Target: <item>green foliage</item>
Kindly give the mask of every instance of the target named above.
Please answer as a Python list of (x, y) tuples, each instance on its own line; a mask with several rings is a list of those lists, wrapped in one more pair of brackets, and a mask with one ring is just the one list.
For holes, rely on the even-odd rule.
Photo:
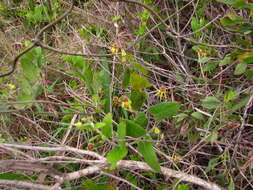
[[(151, 168), (158, 172), (161, 170), (155, 151), (151, 142), (139, 142), (138, 145), (138, 150), (142, 155), (145, 161)], [(148, 137), (144, 139), (148, 140), (152, 140), (152, 138), (150, 137)]]
[(165, 102), (161, 103), (154, 105), (150, 107), (149, 107), (148, 111), (153, 115), (155, 120), (161, 120), (167, 118), (167, 117), (175, 115), (179, 110), (180, 106), (179, 103), (175, 102)]
[(179, 184), (176, 189), (177, 190), (189, 190), (191, 189), (187, 186), (189, 185), (183, 184)]
[(209, 96), (202, 100), (202, 105), (203, 107), (211, 110), (212, 109), (216, 109), (220, 104), (221, 103), (220, 100), (213, 96)]
[(145, 128), (148, 124), (148, 120), (144, 112), (141, 112), (136, 116), (134, 121), (136, 121), (134, 122), (140, 125), (140, 126)]
[(133, 121), (129, 120), (125, 120), (126, 124), (126, 135), (132, 137), (137, 138), (145, 135), (146, 134), (146, 130), (140, 125)]
[(110, 113), (108, 113), (103, 120), (104, 126), (102, 129), (102, 131), (103, 135), (107, 137), (108, 138), (110, 138), (112, 135), (113, 126), (112, 125), (112, 114)]
[(86, 179), (82, 184), (82, 186), (83, 190), (113, 190), (112, 186), (111, 184), (101, 185), (103, 184), (98, 184), (94, 181), (90, 179)]
[(142, 106), (145, 102), (147, 98), (146, 93), (145, 91), (133, 90), (131, 92), (130, 99), (132, 102), (132, 106), (133, 110), (140, 110)]
[(128, 151), (126, 147), (126, 146), (121, 144), (121, 146), (116, 146), (108, 153), (107, 158), (108, 163), (110, 163), (112, 168), (115, 168), (116, 167), (116, 163), (121, 160), (127, 155)]
[(141, 90), (145, 88), (150, 87), (150, 84), (147, 78), (143, 76), (139, 75), (136, 73), (132, 73), (130, 76), (130, 83), (133, 90)]

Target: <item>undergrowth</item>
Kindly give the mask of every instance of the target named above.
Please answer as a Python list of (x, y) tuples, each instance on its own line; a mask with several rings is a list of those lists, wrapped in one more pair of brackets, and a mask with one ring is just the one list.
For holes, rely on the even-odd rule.
[[(44, 31), (39, 40), (34, 38), (40, 30), (61, 16), (72, 5), (70, 0), (6, 1), (0, 2), (0, 45), (1, 49), (0, 74), (8, 72), (13, 65), (13, 61), (20, 52), (34, 44), (35, 47), (21, 56), (13, 73), (0, 79), (0, 135), (1, 165), (0, 184), (2, 188), (11, 189), (5, 180), (16, 180), (45, 185), (40, 189), (53, 188), (74, 189), (96, 190), (101, 189), (169, 189), (184, 190), (206, 188), (199, 182), (190, 181), (186, 174), (195, 176), (229, 190), (242, 189), (253, 189), (253, 145), (252, 81), (253, 71), (253, 24), (252, 20), (253, 2), (244, 0), (217, 0), (165, 1), (151, 0), (87, 1), (75, 0), (73, 9), (63, 20)], [(55, 172), (60, 177), (96, 164), (90, 155), (84, 159), (77, 150), (87, 150), (98, 154), (106, 158), (107, 165), (97, 172), (90, 173), (62, 181), (49, 175)], [(124, 165), (120, 160), (141, 161), (146, 164), (144, 169)], [(165, 177), (162, 166), (179, 172), (187, 177), (173, 175)], [(56, 147), (76, 147), (75, 151), (63, 150), (56, 152), (49, 148)], [(38, 146), (42, 149), (33, 149)]]

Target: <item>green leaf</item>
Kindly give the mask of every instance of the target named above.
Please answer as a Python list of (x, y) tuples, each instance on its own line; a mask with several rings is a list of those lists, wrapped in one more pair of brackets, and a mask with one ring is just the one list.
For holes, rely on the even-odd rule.
[(207, 57), (203, 57), (199, 58), (198, 62), (201, 63), (205, 63), (209, 61), (209, 58)]
[(235, 190), (235, 185), (232, 177), (230, 177), (229, 186), (228, 185), (228, 190)]
[(177, 102), (164, 102), (162, 103), (161, 103), (151, 106), (148, 110), (154, 117), (155, 120), (161, 120), (167, 118), (167, 117), (175, 115), (179, 110), (180, 106)]
[(139, 75), (135, 73), (132, 73), (130, 76), (130, 82), (132, 89), (136, 90), (140, 90), (144, 88), (146, 88), (150, 86), (151, 86), (147, 78), (143, 76)]
[(146, 130), (143, 128), (138, 124), (130, 120), (125, 120), (126, 122), (126, 135), (129, 136), (136, 138), (143, 136), (146, 134)]
[(218, 2), (225, 3), (223, 4), (234, 5), (232, 4), (236, 3), (237, 0), (215, 0)]
[(108, 113), (110, 110), (111, 99), (110, 101), (111, 94), (110, 90), (111, 78), (110, 73), (107, 72), (111, 69), (109, 69), (109, 65), (107, 61), (106, 60), (105, 58), (104, 61), (101, 62), (102, 67), (102, 71), (99, 73), (99, 77), (102, 84), (102, 88), (104, 95), (103, 99), (104, 101), (104, 109), (105, 113)]
[[(138, 148), (138, 150), (142, 155), (146, 163), (153, 169), (158, 172), (161, 171), (161, 170), (156, 153), (151, 142), (139, 142), (138, 145), (137, 150)], [(152, 140), (152, 138), (146, 138), (146, 140)]]
[(148, 120), (144, 112), (140, 112), (135, 118), (135, 123), (139, 124), (140, 126), (145, 127), (148, 125)]
[(82, 190), (113, 190), (110, 188), (110, 184), (103, 185), (99, 184), (95, 184), (97, 183), (95, 182), (94, 181), (90, 179), (86, 179), (82, 184)]
[(179, 113), (181, 114), (178, 114), (175, 116), (176, 120), (176, 122), (179, 122), (183, 120), (187, 117), (188, 117), (188, 115), (184, 113)]
[(6, 179), (4, 180), (28, 180), (32, 178), (29, 178), (32, 176), (28, 176), (30, 177), (20, 174), (12, 173), (1, 173), (0, 175), (0, 179), (2, 180)]
[(113, 126), (112, 125), (112, 114), (110, 113), (108, 113), (103, 120), (103, 123), (105, 123), (105, 125), (102, 129), (102, 131), (103, 135), (107, 137), (108, 138), (110, 138), (112, 135)]
[(122, 88), (124, 88), (124, 89), (128, 87), (130, 82), (130, 75), (131, 73), (129, 69), (127, 68), (126, 67), (123, 80), (122, 84)]
[(147, 26), (147, 22), (145, 21), (141, 23), (139, 27), (135, 32), (137, 35), (143, 35), (146, 31)]
[(238, 102), (234, 104), (233, 105), (230, 111), (233, 112), (240, 109), (241, 108), (247, 104), (249, 100), (250, 96), (247, 96), (243, 98), (243, 99)]
[(230, 55), (226, 55), (222, 61), (221, 59), (221, 63), (220, 61), (219, 66), (223, 66), (231, 63), (231, 56)]
[(205, 119), (204, 118), (203, 115), (199, 112), (194, 112), (190, 115), (196, 119), (201, 120)]
[(218, 132), (216, 131), (212, 131), (210, 135), (207, 140), (212, 143), (216, 142), (218, 137)]
[(118, 161), (122, 160), (126, 155), (127, 155), (128, 151), (126, 147), (127, 146), (117, 146), (115, 147), (108, 153), (107, 158), (108, 164), (109, 162), (112, 166), (112, 168), (115, 168)]
[(235, 95), (233, 91), (233, 90), (230, 89), (224, 98), (224, 103), (226, 104), (232, 100), (234, 99)]
[(219, 163), (220, 159), (221, 158), (212, 158), (214, 159), (210, 159), (208, 163), (208, 166), (205, 170), (205, 172), (208, 172), (215, 168)]
[(136, 70), (141, 72), (146, 75), (147, 73), (148, 75), (148, 70), (143, 66), (140, 64), (136, 62), (130, 62), (130, 63)]
[(240, 75), (244, 73), (246, 71), (247, 67), (247, 63), (239, 63), (238, 65), (237, 63), (234, 73), (236, 75)]
[(133, 110), (137, 110), (141, 109), (142, 106), (146, 100), (146, 92), (137, 90), (132, 90), (131, 92), (130, 99), (132, 103), (131, 105), (132, 105)]
[(22, 59), (21, 57), (20, 63), (21, 61), (21, 66), (24, 74), (27, 78), (28, 79), (29, 79), (31, 83), (35, 83), (40, 77), (40, 70), (33, 61), (34, 59), (30, 57), (26, 56), (25, 55)]
[(213, 109), (217, 108), (220, 104), (221, 103), (220, 100), (213, 96), (208, 96), (210, 97), (206, 97), (203, 101), (202, 99), (202, 106), (205, 108), (209, 109)]
[(122, 122), (119, 123), (117, 133), (118, 131), (118, 138), (121, 140), (125, 139), (126, 133), (126, 123), (122, 121)]
[(187, 186), (189, 185), (183, 184), (179, 184), (176, 189), (177, 190), (189, 190), (191, 189)]
[[(16, 101), (34, 101), (35, 99), (33, 95), (27, 94), (20, 94), (17, 99)], [(20, 109), (24, 109), (26, 107), (32, 107), (33, 103), (25, 103), (23, 104), (15, 104), (15, 108), (16, 107)]]

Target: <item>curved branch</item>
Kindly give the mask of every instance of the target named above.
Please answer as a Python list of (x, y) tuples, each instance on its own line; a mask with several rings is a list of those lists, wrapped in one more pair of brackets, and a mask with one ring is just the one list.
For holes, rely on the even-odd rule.
[[(191, 175), (178, 171), (170, 169), (165, 167), (161, 167), (161, 172), (164, 176), (177, 178), (181, 180), (189, 182), (201, 186), (206, 189), (211, 190), (221, 190), (223, 189), (214, 183), (208, 182), (198, 177)], [(135, 170), (153, 171), (146, 163), (138, 161), (134, 161), (122, 160), (117, 163), (117, 167), (121, 168), (125, 168)]]
[(83, 150), (67, 146), (63, 146), (47, 147), (43, 147), (27, 145), (11, 144), (5, 143), (1, 143), (0, 146), (10, 147), (20, 149), (28, 150), (39, 151), (56, 152), (69, 152), (77, 154), (92, 156), (92, 157), (97, 158), (100, 160), (107, 160), (104, 157), (99, 155), (98, 153), (90, 151)]
[[(82, 150), (79, 149), (66, 146), (62, 147), (43, 147), (27, 145), (23, 145), (9, 144), (3, 143), (1, 144), (0, 145), (3, 146), (10, 147), (20, 149), (42, 151), (54, 152), (59, 151), (66, 151), (71, 152), (76, 154), (80, 154), (92, 156), (97, 158), (100, 159), (100, 163), (95, 165), (93, 165), (81, 170), (65, 174), (64, 176), (59, 179), (58, 183), (62, 183), (65, 181), (69, 181), (83, 177), (91, 174), (100, 173), (101, 171), (109, 166), (106, 159), (95, 152)], [(183, 172), (170, 169), (165, 167), (161, 167), (161, 172), (164, 176), (177, 178), (181, 180), (185, 181), (201, 186), (205, 189), (212, 190), (224, 190), (216, 184), (214, 183), (208, 182), (200, 178), (193, 175), (190, 175)], [(143, 170), (143, 171), (154, 172), (154, 170), (149, 167), (146, 163), (140, 161), (122, 160), (117, 163), (117, 168), (122, 169)]]
[(74, 0), (72, 0), (72, 3), (70, 8), (64, 13), (54, 21), (50, 23), (44, 27), (40, 30), (32, 41), (33, 41), (32, 45), (27, 48), (21, 52), (21, 53), (16, 56), (13, 62), (11, 70), (6, 73), (2, 74), (0, 74), (0, 78), (3, 77), (10, 75), (14, 72), (17, 66), (19, 59), (26, 53), (31, 50), (35, 47), (36, 47), (40, 37), (43, 33), (43, 32), (59, 22), (67, 16), (72, 10), (74, 6)]

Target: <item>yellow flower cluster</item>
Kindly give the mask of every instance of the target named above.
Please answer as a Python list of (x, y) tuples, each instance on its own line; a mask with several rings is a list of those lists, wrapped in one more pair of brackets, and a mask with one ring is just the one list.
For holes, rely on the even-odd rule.
[(155, 96), (159, 96), (160, 100), (160, 101), (168, 99), (167, 98), (167, 91), (165, 87), (163, 86), (159, 88), (156, 92)]
[(208, 53), (206, 50), (199, 48), (197, 51), (199, 57), (205, 57), (209, 54)]
[(132, 108), (131, 104), (132, 104), (131, 100), (126, 96), (123, 96), (119, 98), (120, 97), (115, 96), (114, 98), (113, 96), (113, 103), (116, 105), (118, 105), (127, 110), (131, 112), (132, 112)]

